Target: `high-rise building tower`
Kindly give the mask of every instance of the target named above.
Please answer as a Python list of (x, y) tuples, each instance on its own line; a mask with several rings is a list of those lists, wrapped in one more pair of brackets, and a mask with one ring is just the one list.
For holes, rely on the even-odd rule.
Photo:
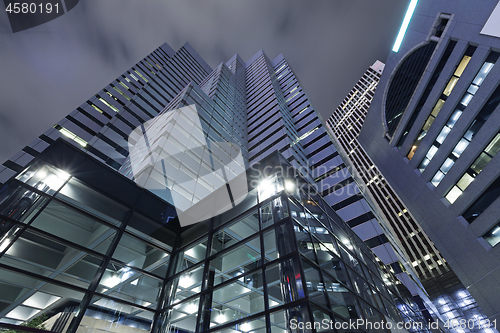
[[(412, 331), (430, 332), (429, 327), (413, 326), (431, 318), (412, 299), (412, 294), (374, 255), (350, 227), (375, 218), (353, 181), (298, 80), (283, 55), (271, 61), (261, 50), (246, 63), (237, 55), (212, 70), (187, 43), (176, 53), (164, 44), (8, 161), (0, 175), (4, 184), (0, 193), (0, 327), (23, 330), (15, 325), (38, 322), (54, 332), (105, 331), (110, 332), (151, 330), (155, 332), (314, 332), (333, 329), (317, 326), (303, 330), (298, 326), (332, 321), (342, 328), (351, 320), (363, 319), (366, 324), (356, 327), (362, 331), (380, 331), (368, 325), (385, 322), (410, 324), (406, 328)], [(164, 138), (186, 156), (161, 157), (166, 179), (174, 185), (164, 190), (143, 188), (163, 181), (151, 173), (134, 174), (134, 160), (129, 151), (130, 133), (138, 128), (151, 135), (145, 155), (158, 151)], [(217, 171), (215, 158), (200, 158), (200, 152), (227, 151), (220, 142), (238, 145), (246, 172), (248, 193), (239, 204), (230, 186), (218, 187), (221, 178), (199, 179), (199, 175)], [(187, 206), (212, 208), (205, 203), (217, 198), (221, 187), (229, 195), (232, 208), (196, 224), (181, 228), (177, 208)], [(211, 151), (190, 145), (199, 138), (194, 121), (199, 121), (202, 135)], [(173, 122), (166, 125), (160, 120), (183, 108), (192, 110), (167, 119)], [(185, 180), (197, 179), (196, 189), (184, 186)], [(354, 194), (360, 205), (356, 210), (348, 204)], [(175, 121), (176, 127), (169, 129), (163, 137), (157, 134)], [(192, 160), (203, 161), (195, 171)]]
[[(386, 62), (386, 66), (359, 137), (359, 142), (422, 228), (490, 320), (500, 319), (499, 283), (500, 279), (500, 254), (498, 244), (499, 181), (500, 115), (500, 92), (499, 35), (497, 27), (500, 8), (497, 1), (483, 1), (480, 6), (471, 2), (464, 3), (442, 0), (432, 1), (422, 0), (417, 5), (399, 52), (392, 52)], [(466, 311), (469, 301), (459, 299), (468, 294), (457, 291), (458, 302)], [(443, 307), (449, 301), (443, 298)]]
[[(449, 267), (446, 262), (399, 197), (358, 142), (358, 138), (385, 65), (377, 60), (365, 73), (341, 104), (327, 121), (326, 124), (339, 151), (344, 160), (352, 169), (356, 180), (374, 207), (374, 211), (381, 217), (380, 221), (386, 226), (385, 230), (375, 229), (370, 225), (360, 225), (354, 229), (380, 258), (384, 259), (382, 244), (386, 244), (386, 249), (391, 241), (396, 244), (392, 247), (401, 249), (410, 262), (408, 263), (415, 271), (438, 312), (446, 320), (455, 320), (476, 321), (480, 318), (486, 318), (474, 300)], [(384, 260), (384, 264), (391, 264), (394, 268), (399, 262), (385, 262), (395, 259), (389, 258)], [(467, 308), (463, 306), (462, 298), (467, 298)], [(477, 327), (468, 330), (481, 332), (481, 328)], [(456, 297), (459, 293), (466, 296)]]

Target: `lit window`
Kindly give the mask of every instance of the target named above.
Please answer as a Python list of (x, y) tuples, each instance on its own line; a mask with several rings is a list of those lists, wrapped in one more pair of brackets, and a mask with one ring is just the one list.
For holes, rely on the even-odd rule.
[(456, 200), (462, 193), (462, 189), (461, 191), (457, 186), (454, 186), (450, 192), (446, 195), (446, 198), (449, 202), (453, 204)]
[(54, 128), (56, 128), (60, 133), (69, 138), (73, 140), (79, 144), (83, 147), (86, 147), (87, 143), (87, 142), (70, 131), (63, 127), (59, 125), (55, 125)]
[(458, 158), (463, 152), (466, 149), (470, 142), (467, 140), (463, 138), (459, 142), (455, 147), (455, 148), (452, 152), (452, 154)]
[(431, 181), (432, 184), (437, 187), (441, 181), (444, 177), (444, 174), (440, 171), (438, 171), (435, 175)]
[(500, 243), (500, 224), (497, 224), (484, 235), (483, 238), (493, 247), (499, 243)]

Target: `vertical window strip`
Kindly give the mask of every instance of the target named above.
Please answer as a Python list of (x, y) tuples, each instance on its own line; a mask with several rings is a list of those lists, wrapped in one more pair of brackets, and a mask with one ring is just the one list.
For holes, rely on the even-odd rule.
[[(419, 172), (423, 172), (429, 164), (435, 154), (446, 138), (481, 85), (482, 83), (489, 73), (498, 59), (500, 54), (495, 52), (491, 52), (467, 90), (462, 97), (460, 102), (438, 135), (432, 146), (429, 149), (426, 155), (418, 167)], [(461, 148), (465, 149), (468, 144), (462, 141), (460, 141), (455, 148), (454, 153), (455, 151), (454, 157), (450, 163), (449, 157), (443, 164), (445, 172), (443, 174), (443, 170), (437, 172), (431, 182), (433, 185), (437, 186), (445, 175), (447, 171), (446, 169), (454, 164), (454, 160), (460, 156), (456, 154)]]
[(500, 149), (500, 133), (498, 133), (490, 142), (486, 147), (471, 165), (461, 178), (446, 195), (445, 197), (449, 202), (453, 204), (462, 194), (465, 190), (490, 161), (494, 158)]
[(444, 89), (440, 97), (434, 106), (431, 113), (424, 124), (417, 138), (414, 142), (410, 151), (407, 156), (410, 161), (413, 157), (421, 142), (428, 132), (434, 121), (437, 116), (444, 105), (447, 98), (451, 93), (456, 85), (459, 79), (467, 66), (476, 47), (469, 46), (453, 74)]
[(436, 174), (431, 182), (435, 186), (437, 186), (445, 175), (468, 146), (474, 137), (479, 131), (495, 109), (500, 103), (500, 85), (499, 85), (488, 100), (471, 124), (465, 133), (456, 145)]

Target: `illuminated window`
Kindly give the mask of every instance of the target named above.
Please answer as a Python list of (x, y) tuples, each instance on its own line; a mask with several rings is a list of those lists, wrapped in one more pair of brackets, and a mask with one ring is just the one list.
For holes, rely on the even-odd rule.
[[(443, 143), (449, 133), (462, 114), (464, 110), (468, 105), (474, 96), (475, 93), (479, 88), (484, 79), (492, 69), (500, 54), (495, 52), (491, 52), (472, 82), (467, 91), (462, 97), (460, 102), (453, 113), (450, 117), (438, 136), (435, 141), (434, 146), (438, 146)], [(478, 132), (482, 125), (493, 111), (490, 107), (486, 108), (484, 106), (480, 113), (473, 122), (463, 137), (455, 147), (451, 155), (458, 158), (468, 145), (474, 135)], [(464, 58), (455, 72), (455, 73), (462, 74), (463, 70), (469, 61)], [(425, 157), (417, 169), (423, 172), (429, 163), (431, 158), (427, 162)], [(493, 104), (497, 101), (490, 99), (487, 104)], [(494, 95), (496, 96), (499, 92), (495, 91)], [(436, 186), (436, 182), (430, 182)]]
[(454, 203), (463, 192), (477, 176), (483, 169), (487, 164), (487, 163), (493, 159), (500, 149), (500, 133), (498, 133), (479, 156), (476, 159), (469, 168), (455, 185), (448, 193), (445, 197), (450, 203)]
[(86, 147), (87, 143), (88, 142), (84, 140), (65, 128), (59, 125), (55, 125), (54, 128), (56, 128), (60, 133), (69, 138), (73, 140), (79, 144), (83, 147)]

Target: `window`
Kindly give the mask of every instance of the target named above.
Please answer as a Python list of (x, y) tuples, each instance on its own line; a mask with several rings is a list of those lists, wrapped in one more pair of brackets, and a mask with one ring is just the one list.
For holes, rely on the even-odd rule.
[[(438, 136), (434, 142), (434, 146), (438, 146), (443, 143), (449, 133), (462, 114), (465, 109), (472, 99), (475, 93), (479, 88), (484, 79), (492, 69), (500, 54), (495, 52), (491, 52), (484, 63), (458, 105), (453, 113), (450, 117)], [(471, 140), (473, 135), (477, 132), (482, 125), (480, 118), (484, 118), (484, 115), (488, 112), (483, 112), (483, 116), (478, 115), (478, 116), (464, 136), (468, 142), (459, 141), (453, 152), (453, 155), (458, 158)], [(455, 72), (461, 74), (469, 61), (464, 57)], [(422, 172), (424, 171), (432, 158), (429, 159), (427, 155), (417, 169)], [(489, 113), (486, 118), (491, 114), (492, 110), (489, 110)], [(436, 182), (431, 182), (432, 184), (436, 184)], [(493, 94), (496, 95), (497, 91)]]
[(500, 149), (500, 133), (498, 133), (476, 159), (469, 168), (455, 185), (449, 192), (445, 197), (450, 203), (454, 203), (463, 192), (477, 176), (483, 169), (490, 160), (497, 154)]

